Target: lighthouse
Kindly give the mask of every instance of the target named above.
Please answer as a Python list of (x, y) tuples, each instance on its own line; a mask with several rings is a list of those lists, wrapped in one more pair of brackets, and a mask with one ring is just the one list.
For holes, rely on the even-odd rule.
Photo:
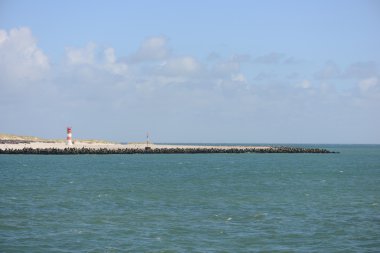
[(66, 144), (69, 145), (73, 145), (72, 140), (72, 129), (71, 127), (67, 127), (67, 139)]

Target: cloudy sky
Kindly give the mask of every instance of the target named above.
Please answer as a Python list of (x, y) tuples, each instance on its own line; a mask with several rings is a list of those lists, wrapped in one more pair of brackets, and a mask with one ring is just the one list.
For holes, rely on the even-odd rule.
[(154, 142), (309, 143), (380, 143), (380, 2), (374, 0), (316, 1), (240, 1), (152, 1), (44, 1), (0, 0), (0, 132), (54, 138), (64, 138), (66, 126), (73, 126), (73, 136), (79, 138), (96, 138), (128, 142), (144, 140), (146, 131), (150, 132)]

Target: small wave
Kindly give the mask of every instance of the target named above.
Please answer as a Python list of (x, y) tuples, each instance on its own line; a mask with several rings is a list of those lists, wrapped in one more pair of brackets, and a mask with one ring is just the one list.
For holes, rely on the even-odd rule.
[(82, 230), (76, 229), (70, 229), (70, 232), (73, 234), (81, 234), (84, 232)]
[(267, 213), (258, 213), (254, 215), (254, 219), (262, 219), (266, 217), (267, 215)]

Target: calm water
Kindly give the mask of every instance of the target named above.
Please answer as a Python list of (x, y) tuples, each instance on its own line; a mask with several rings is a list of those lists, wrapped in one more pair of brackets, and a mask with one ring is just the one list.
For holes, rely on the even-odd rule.
[(106, 155), (58, 156), (0, 155), (0, 252), (263, 252), (380, 252), (380, 146), (342, 146), (319, 146), (342, 152), (338, 154), (221, 154), (171, 155)]

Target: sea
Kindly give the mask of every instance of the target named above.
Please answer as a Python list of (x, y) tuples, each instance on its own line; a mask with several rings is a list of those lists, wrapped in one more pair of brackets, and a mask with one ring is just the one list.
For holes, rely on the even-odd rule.
[(380, 145), (305, 145), (341, 152), (336, 154), (164, 154), (102, 155), (0, 155), (0, 252), (207, 252), (380, 252)]

